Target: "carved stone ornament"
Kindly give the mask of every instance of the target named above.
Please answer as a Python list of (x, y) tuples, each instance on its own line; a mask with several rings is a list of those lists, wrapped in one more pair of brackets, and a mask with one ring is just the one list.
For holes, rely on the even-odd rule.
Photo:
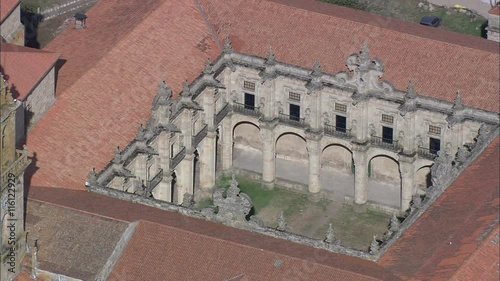
[(157, 94), (153, 100), (152, 109), (153, 110), (157, 109), (159, 106), (164, 105), (171, 105), (171, 101), (172, 93), (171, 89), (167, 86), (164, 80), (162, 80), (159, 84), (159, 88)]
[(324, 241), (325, 242), (329, 244), (338, 245), (340, 245), (340, 240), (336, 239), (335, 235), (334, 234), (333, 228), (331, 223), (330, 222), (328, 229), (327, 229)]
[(379, 253), (379, 247), (380, 249), (379, 242), (377, 240), (376, 234), (373, 238), (372, 242), (370, 243), (369, 252), (370, 254), (374, 255)]
[(432, 186), (436, 188), (443, 188), (443, 184), (448, 180), (451, 174), (452, 170), (452, 165), (453, 157), (441, 150), (438, 152), (438, 156), (435, 158), (435, 162), (431, 169), (431, 178)]
[(319, 91), (324, 87), (321, 79), (322, 73), (321, 66), (318, 59), (313, 66), (312, 71), (309, 75), (310, 79), (306, 84), (305, 86), (308, 91), (308, 94), (311, 94), (312, 92)]
[(358, 132), (357, 129), (357, 122), (354, 118), (351, 123), (351, 134), (353, 137), (357, 137)]
[(187, 80), (186, 79), (183, 83), (183, 89), (180, 95), (184, 98), (185, 96), (186, 98), (189, 97), (189, 99), (192, 95), (189, 84)]
[(287, 227), (287, 225), (285, 217), (283, 212), (281, 212), (279, 217), (278, 219), (278, 223), (277, 230), (282, 231), (286, 231)]
[(213, 67), (210, 60), (209, 59), (208, 57), (205, 62), (205, 64), (204, 68), (203, 73), (206, 74), (210, 75), (214, 73), (213, 68)]
[[(230, 181), (230, 186), (227, 191), (223, 188), (219, 188), (214, 192), (213, 197), (214, 205), (218, 207), (218, 212), (216, 216), (216, 219), (224, 223), (230, 224), (234, 222), (247, 222), (246, 217), (249, 213), (252, 207), (252, 203), (250, 198), (244, 193), (240, 193), (240, 189), (238, 187), (238, 183), (233, 175), (232, 179)], [(224, 192), (226, 192), (226, 197), (223, 196)]]
[(194, 198), (192, 194), (186, 192), (183, 196), (183, 201), (181, 205), (182, 206), (188, 208), (192, 208), (194, 206), (194, 202), (193, 198)]
[(229, 36), (227, 36), (224, 43), (223, 49), (223, 53), (232, 53), (233, 51), (232, 44)]
[(138, 129), (137, 134), (135, 139), (138, 141), (142, 141), (146, 138), (145, 137), (146, 132), (142, 125), (142, 123), (140, 123)]
[(265, 97), (261, 97), (259, 101), (259, 105), (261, 111), (262, 110), (265, 108)]
[(452, 113), (446, 119), (448, 123), (448, 127), (451, 128), (456, 124), (461, 123), (465, 120), (465, 109), (463, 105), (461, 96), (459, 90), (454, 101), (454, 104), (452, 108)]
[(406, 113), (413, 112), (417, 110), (417, 101), (416, 99), (417, 95), (414, 88), (412, 81), (409, 81), (409, 86), (408, 84), (407, 92), (404, 97), (404, 103), (399, 107), (400, 113), (401, 117), (402, 116), (406, 115)]
[(375, 93), (392, 94), (393, 92), (393, 86), (386, 81), (380, 82), (380, 78), (383, 76), (384, 70), (384, 65), (379, 59), (370, 57), (368, 46), (366, 42), (364, 42), (360, 51), (359, 54), (354, 54), (348, 57), (346, 63), (348, 68), (353, 74), (345, 83), (355, 86), (359, 95), (365, 95), (369, 93)]
[(393, 214), (393, 216), (391, 217), (389, 229), (390, 231), (395, 232), (399, 230), (400, 226), (400, 222), (396, 215), (397, 214)]
[(112, 161), (115, 164), (120, 164), (122, 162), (122, 158), (120, 150), (118, 146), (115, 149), (115, 153), (114, 157)]
[(328, 124), (326, 125), (330, 124), (331, 120), (330, 122), (329, 114), (327, 112), (323, 112), (322, 117), (324, 124)]
[(89, 185), (92, 186), (96, 185), (97, 183), (97, 175), (95, 169), (95, 167), (92, 167), (91, 171), (89, 173), (88, 178), (87, 180)]

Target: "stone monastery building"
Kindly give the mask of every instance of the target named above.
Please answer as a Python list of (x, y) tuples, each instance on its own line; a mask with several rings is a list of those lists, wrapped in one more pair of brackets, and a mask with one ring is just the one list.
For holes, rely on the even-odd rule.
[[(16, 280), (29, 280), (34, 273), (38, 278), (76, 280), (472, 280), (498, 280), (499, 142), (499, 43), (488, 40), (423, 26), (311, 0), (143, 0), (99, 0), (86, 14), (86, 28), (69, 27), (43, 49), (60, 55), (56, 71), (56, 101), (29, 132), (26, 140), (31, 162), (25, 174), (27, 245), (41, 245), (29, 253)], [(215, 192), (214, 201), (221, 201), (218, 214), (188, 209), (185, 202), (210, 197), (218, 176), (240, 174), (260, 181), (265, 188), (280, 186), (308, 194), (312, 201), (323, 197), (353, 205), (358, 211), (371, 207), (405, 216), (403, 221), (381, 241), (374, 239), (369, 252), (352, 250), (330, 241), (308, 239), (240, 219), (243, 212), (232, 214), (232, 206)], [(245, 208), (247, 202), (233, 181), (227, 197)]]

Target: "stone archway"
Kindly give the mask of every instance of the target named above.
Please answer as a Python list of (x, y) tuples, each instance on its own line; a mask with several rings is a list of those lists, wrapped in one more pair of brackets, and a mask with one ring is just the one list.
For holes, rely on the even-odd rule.
[(326, 192), (333, 193), (334, 199), (342, 202), (346, 195), (350, 197), (354, 196), (354, 176), (353, 157), (350, 149), (340, 144), (329, 144), (323, 150), (321, 156), (321, 167), (320, 178), (322, 190)]
[(401, 178), (398, 161), (387, 155), (380, 155), (380, 154), (371, 158), (368, 163), (368, 173), (369, 177), (368, 184), (368, 200), (388, 206), (400, 208), (401, 204)]
[(309, 168), (308, 160), (309, 158), (305, 139), (297, 134), (289, 131), (278, 136), (276, 140), (276, 177), (285, 180), (307, 185), (309, 180)]
[(260, 136), (260, 127), (252, 122), (244, 121), (236, 124), (233, 128), (233, 167), (257, 173), (262, 173), (263, 167), (262, 142)]
[(424, 166), (418, 169), (415, 174), (414, 185), (415, 183), (415, 190), (418, 194), (423, 195), (426, 191), (429, 186), (430, 188), (431, 182), (431, 165), (428, 166)]

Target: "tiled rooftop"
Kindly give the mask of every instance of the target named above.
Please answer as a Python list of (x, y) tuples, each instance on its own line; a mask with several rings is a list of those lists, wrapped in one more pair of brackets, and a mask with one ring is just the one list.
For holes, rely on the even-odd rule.
[(56, 63), (59, 57), (59, 54), (41, 50), (5, 43), (1, 43), (0, 48), (0, 70), (4, 75), (9, 84), (13, 97), (19, 100), (23, 100), (45, 76), (52, 68)]
[[(449, 279), (461, 266), (480, 246), (493, 226), (498, 223), (500, 174), (498, 169), (500, 165), (499, 137), (490, 145), (425, 212), (384, 255), (378, 262), (398, 276), (405, 280), (423, 280), (427, 279), (444, 280)], [(490, 259), (484, 263), (492, 263)]]
[(3, 22), (4, 20), (7, 16), (20, 2), (20, 0), (0, 0), (0, 22)]
[[(157, 274), (155, 278), (141, 280), (158, 280), (165, 269), (172, 268), (163, 264), (157, 268), (153, 268), (145, 261), (158, 258), (158, 251), (162, 251), (166, 258), (171, 258), (173, 253), (167, 254), (169, 247), (173, 244), (180, 247), (175, 249), (175, 253), (198, 253), (186, 243), (185, 237), (196, 237), (192, 242), (206, 244), (208, 248), (212, 244), (224, 245), (224, 250), (207, 259), (213, 261), (213, 269), (229, 262), (221, 256), (223, 252), (229, 253), (234, 251), (234, 266), (247, 270), (246, 260), (244, 253), (249, 252), (254, 256), (261, 252), (263, 257), (281, 257), (294, 263), (299, 261), (305, 265), (320, 268), (322, 272), (329, 272), (339, 274), (338, 276), (359, 276), (356, 278), (343, 280), (368, 280), (372, 278), (382, 280), (400, 280), (376, 263), (358, 258), (337, 254), (284, 240), (273, 238), (268, 236), (188, 217), (178, 214), (143, 205), (84, 191), (77, 191), (57, 188), (31, 187), (29, 191), (29, 198), (72, 209), (85, 213), (95, 214), (109, 219), (130, 222), (145, 220), (152, 222), (151, 226), (136, 230), (135, 242), (130, 242), (132, 252), (137, 251), (137, 243), (143, 240), (142, 249), (136, 253), (141, 256), (151, 252), (151, 257), (144, 260), (137, 260), (130, 266), (138, 270), (142, 266), (141, 274), (147, 274), (146, 270), (150, 269)], [(200, 258), (204, 255), (208, 255), (211, 250), (205, 247), (205, 252), (200, 255), (194, 254), (189, 258), (189, 262), (201, 262)], [(234, 277), (240, 274), (260, 274), (257, 272), (245, 272), (229, 271)], [(175, 265), (185, 269), (184, 264), (188, 256), (182, 256), (182, 261)], [(190, 274), (202, 274), (193, 267)], [(156, 231), (161, 234), (149, 235), (144, 235), (143, 232), (154, 233)], [(272, 270), (268, 266), (260, 269)], [(264, 277), (256, 280), (269, 280)], [(254, 262), (259, 263), (259, 257)], [(319, 280), (331, 280), (329, 279), (315, 279)]]

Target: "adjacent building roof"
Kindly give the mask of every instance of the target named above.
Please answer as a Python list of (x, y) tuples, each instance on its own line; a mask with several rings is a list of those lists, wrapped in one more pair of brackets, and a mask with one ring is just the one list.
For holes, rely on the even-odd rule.
[(495, 228), (486, 238), (482, 239), (480, 248), (465, 262), (451, 279), (451, 280), (462, 281), (476, 280), (489, 281), (497, 281), (500, 279), (499, 268), (499, 259), (500, 261), (499, 247), (500, 241), (499, 228), (498, 223)]
[(114, 219), (110, 219), (38, 201), (27, 200), (26, 228), (30, 245), (34, 246), (34, 239), (38, 239), (39, 251), (38, 255), (39, 269), (85, 280), (93, 280), (97, 273), (99, 273), (110, 256), (121, 236), (129, 224), (126, 222)]
[[(177, 228), (149, 222), (141, 221), (121, 257), (115, 265), (108, 280), (221, 280), (240, 280), (244, 277), (248, 280), (296, 280), (298, 276), (302, 280), (397, 280), (394, 276), (374, 274), (368, 270), (362, 273), (358, 273), (325, 265), (317, 260), (330, 258), (317, 250), (316, 259), (307, 260), (295, 258), (269, 250), (256, 247), (250, 247), (237, 243), (194, 233)], [(274, 241), (278, 243), (293, 244), (289, 242)], [(310, 248), (308, 252), (314, 252), (315, 249)], [(245, 239), (246, 233), (240, 238)]]
[[(406, 280), (447, 280), (477, 251), (481, 244), (489, 243), (488, 235), (497, 228), (499, 216), (499, 197), (500, 175), (498, 169), (500, 165), (500, 138), (497, 137), (485, 150), (426, 211), (381, 258), (378, 262), (398, 276)], [(498, 255), (487, 255), (481, 263), (487, 266), (496, 263), (498, 271)], [(495, 274), (498, 281), (498, 272), (490, 272), (484, 274)]]
[(93, 165), (99, 171), (109, 162), (117, 145), (123, 148), (134, 138), (138, 123), (148, 120), (151, 103), (161, 79), (165, 79), (175, 92), (179, 92), (184, 79), (192, 80), (201, 72), (207, 57), (214, 59), (220, 52), (209, 30), (194, 1), (170, 1), (162, 0), (128, 1), (111, 0), (97, 2), (87, 14), (87, 28), (78, 30), (70, 27), (45, 48), (60, 52), (65, 63), (60, 70), (57, 85), (57, 101), (30, 133), (27, 142), (29, 149), (37, 153), (37, 170), (31, 182), (36, 185), (85, 190), (84, 182)]
[(348, 56), (359, 51), (363, 42), (367, 41), (371, 55), (380, 58), (385, 66), (384, 80), (391, 82), (398, 89), (405, 90), (410, 79), (414, 83), (416, 91), (424, 95), (452, 102), (456, 95), (457, 89), (461, 92), (464, 104), (481, 109), (498, 112), (499, 108), (499, 44), (477, 37), (456, 33), (442, 29), (427, 27), (393, 18), (388, 18), (361, 11), (312, 0), (237, 0), (228, 2), (223, 0), (199, 0), (209, 20), (220, 39), (230, 35), (235, 49), (242, 52), (265, 57), (270, 45), (275, 52), (277, 60), (311, 68), (316, 58), (320, 60), (323, 71), (335, 73), (347, 70), (345, 63)]
[(1, 43), (0, 48), (0, 70), (4, 75), (9, 84), (13, 97), (19, 100), (24, 100), (36, 86), (56, 64), (60, 55), (58, 54), (42, 50), (6, 43)]
[[(35, 200), (59, 205), (64, 210), (72, 209), (78, 210), (80, 218), (72, 214), (74, 220), (73, 224), (80, 223), (82, 228), (92, 222), (86, 216), (93, 214), (113, 220), (129, 222), (141, 221), (135, 231), (125, 250), (113, 269), (110, 280), (164, 280), (166, 271), (177, 277), (171, 280), (224, 280), (247, 274), (250, 280), (294, 280), (285, 278), (287, 274), (302, 274), (306, 280), (333, 280), (339, 275), (339, 280), (400, 280), (387, 270), (374, 262), (321, 250), (292, 242), (189, 217), (155, 208), (85, 191), (77, 191), (55, 188), (31, 187), (28, 197)], [(274, 267), (275, 260), (282, 260), (281, 266)], [(81, 237), (85, 242), (92, 237)], [(108, 254), (98, 253), (103, 259)], [(92, 231), (97, 231), (95, 227), (91, 225)], [(323, 278), (328, 274), (329, 278)], [(60, 219), (56, 217), (53, 221)]]
[(19, 5), (21, 1), (19, 0), (0, 0), (0, 22), (3, 22), (6, 17)]

